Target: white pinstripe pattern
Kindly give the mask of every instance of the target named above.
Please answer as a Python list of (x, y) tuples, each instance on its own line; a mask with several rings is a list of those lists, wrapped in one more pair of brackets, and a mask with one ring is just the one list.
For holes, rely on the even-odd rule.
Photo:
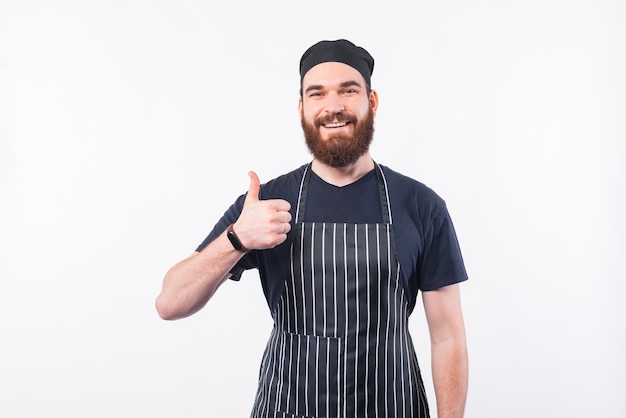
[[(251, 417), (314, 418), (390, 417), (397, 418), (428, 417), (428, 408), (414, 350), (408, 330), (408, 308), (393, 242), (393, 230), (388, 218), (385, 224), (347, 224), (305, 223), (297, 217), (290, 270), (292, 276), (286, 281), (285, 290), (273, 313), (275, 324), (262, 360), (258, 389)], [(384, 173), (380, 170), (380, 179), (386, 191), (380, 195), (391, 216)], [(303, 178), (300, 196), (306, 196), (306, 182)], [(296, 213), (301, 215), (300, 201)]]

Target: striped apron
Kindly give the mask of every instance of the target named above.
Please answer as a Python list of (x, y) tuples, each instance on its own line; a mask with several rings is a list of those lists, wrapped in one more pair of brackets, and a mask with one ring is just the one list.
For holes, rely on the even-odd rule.
[(288, 417), (346, 418), (365, 417), (429, 417), (429, 411), (417, 360), (408, 329), (408, 303), (399, 273), (386, 180), (380, 167), (376, 165), (384, 222), (378, 224), (303, 223), (310, 168), (310, 164), (302, 178), (296, 211), (290, 270), (283, 293), (273, 312), (274, 326), (262, 360), (257, 393), (251, 418)]

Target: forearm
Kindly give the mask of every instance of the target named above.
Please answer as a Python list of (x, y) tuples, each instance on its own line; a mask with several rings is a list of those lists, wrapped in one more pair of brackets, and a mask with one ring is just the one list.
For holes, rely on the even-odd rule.
[[(162, 290), (156, 301), (157, 312), (163, 319), (177, 319), (189, 316), (201, 309), (213, 295), (216, 290), (227, 278), (234, 265), (243, 257), (244, 253), (235, 249), (224, 232), (203, 250), (178, 263), (168, 271), (164, 280)], [(243, 248), (259, 250), (273, 248), (285, 241), (291, 226), (290, 202), (279, 199), (259, 200), (260, 182), (255, 172), (249, 172), (251, 183), (239, 214), (230, 213), (230, 218), (238, 218), (233, 225)]]
[(463, 417), (467, 394), (468, 378), (468, 360), (465, 336), (460, 335), (441, 341), (432, 343), (431, 347), (432, 353), (432, 373), (436, 397), (437, 409), (439, 418), (459, 418)]
[(156, 307), (159, 314), (163, 319), (171, 320), (183, 318), (192, 315), (203, 307), (213, 295), (219, 286), (229, 277), (229, 273), (232, 268), (244, 254), (235, 250), (223, 233), (202, 251), (191, 256), (175, 265), (167, 272), (163, 282), (162, 290), (156, 301)]

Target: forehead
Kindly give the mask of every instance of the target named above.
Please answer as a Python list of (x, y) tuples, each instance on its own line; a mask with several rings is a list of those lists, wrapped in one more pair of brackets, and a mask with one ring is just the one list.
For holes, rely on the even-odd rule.
[(340, 84), (347, 81), (356, 81), (364, 87), (366, 84), (362, 75), (354, 68), (346, 64), (338, 62), (324, 62), (312, 67), (305, 75), (302, 82), (303, 89), (305, 89), (309, 86), (314, 85), (330, 86)]

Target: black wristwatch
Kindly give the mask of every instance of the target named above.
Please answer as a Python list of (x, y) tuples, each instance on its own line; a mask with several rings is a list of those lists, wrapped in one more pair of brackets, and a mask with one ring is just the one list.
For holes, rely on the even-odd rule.
[(243, 245), (239, 239), (234, 231), (233, 227), (233, 223), (229, 225), (226, 231), (227, 231), (227, 236), (229, 240), (233, 246), (237, 251), (245, 252), (249, 251)]

